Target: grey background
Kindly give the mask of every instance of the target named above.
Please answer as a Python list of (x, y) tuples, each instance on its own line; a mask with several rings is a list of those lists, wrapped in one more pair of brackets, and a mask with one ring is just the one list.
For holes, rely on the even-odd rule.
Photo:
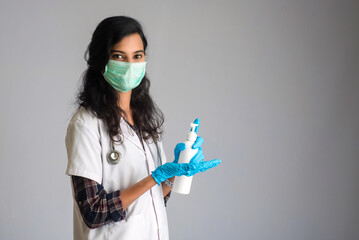
[(243, 239), (248, 240), (359, 239), (359, 111), (358, 107), (359, 99), (359, 6), (358, 1), (293, 0), (209, 1), (42, 1), (0, 1), (0, 64), (1, 68), (0, 95), (1, 122), (0, 127), (0, 213), (0, 239), (72, 239), (72, 199), (69, 178), (65, 173), (67, 161), (64, 139), (68, 122), (74, 109), (73, 103), (81, 75), (86, 66), (83, 55), (96, 26), (103, 18), (115, 15), (126, 15), (136, 18), (142, 23), (149, 41), (147, 74), (152, 81), (152, 96), (165, 114), (165, 146), (168, 159), (172, 161), (174, 144), (184, 140), (190, 122), (199, 117), (201, 121), (199, 133), (205, 140), (203, 147), (206, 160), (219, 158), (223, 161), (219, 167), (195, 176), (190, 196), (173, 194), (167, 208), (171, 239)]

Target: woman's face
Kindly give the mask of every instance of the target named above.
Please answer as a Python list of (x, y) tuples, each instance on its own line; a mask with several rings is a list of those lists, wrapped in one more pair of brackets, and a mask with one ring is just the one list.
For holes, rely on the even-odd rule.
[(111, 50), (110, 57), (111, 61), (112, 60), (127, 62), (144, 62), (145, 60), (145, 56), (143, 44), (142, 40), (139, 34), (138, 33), (134, 33), (125, 37), (120, 41), (113, 46)]

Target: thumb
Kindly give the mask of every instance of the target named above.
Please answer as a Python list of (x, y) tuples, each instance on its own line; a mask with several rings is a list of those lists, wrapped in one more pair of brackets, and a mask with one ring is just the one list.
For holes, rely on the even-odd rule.
[(186, 146), (184, 143), (178, 143), (175, 148), (174, 151), (174, 155), (175, 157), (173, 162), (176, 163), (178, 163), (179, 156), (181, 151), (185, 150)]

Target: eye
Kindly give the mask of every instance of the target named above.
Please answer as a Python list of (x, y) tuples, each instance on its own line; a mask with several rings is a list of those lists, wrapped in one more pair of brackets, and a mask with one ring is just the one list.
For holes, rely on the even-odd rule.
[(119, 54), (116, 54), (112, 56), (114, 59), (120, 59), (120, 60), (124, 59), (124, 56), (123, 56)]
[(137, 54), (136, 53), (135, 58), (138, 59), (142, 58), (142, 55), (141, 54)]

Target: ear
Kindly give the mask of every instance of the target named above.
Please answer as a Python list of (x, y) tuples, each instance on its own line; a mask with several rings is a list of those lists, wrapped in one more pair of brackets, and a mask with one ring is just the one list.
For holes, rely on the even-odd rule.
[(106, 65), (101, 71), (102, 76), (105, 72), (106, 68)]

